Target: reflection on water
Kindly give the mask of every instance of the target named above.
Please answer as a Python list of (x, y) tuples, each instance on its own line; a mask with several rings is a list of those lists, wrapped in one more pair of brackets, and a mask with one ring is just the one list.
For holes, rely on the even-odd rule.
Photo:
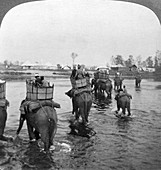
[[(71, 102), (69, 97), (64, 94), (71, 88), (69, 80), (65, 79), (49, 79), (55, 84), (54, 95), (54, 100), (60, 104), (61, 108), (57, 109), (58, 117), (58, 130), (54, 140), (54, 146), (49, 155), (44, 154), (42, 151), (42, 146), (38, 147), (37, 143), (29, 143), (26, 125), (23, 128), (18, 139), (13, 143), (0, 142), (0, 167), (8, 169), (69, 169), (133, 169), (146, 169), (161, 169), (161, 164), (160, 160), (161, 154), (161, 103), (160, 105), (161, 98), (160, 83), (149, 80), (143, 80), (140, 89), (135, 88), (134, 80), (125, 80), (124, 83), (128, 91), (132, 96), (131, 106), (132, 118), (125, 120), (119, 120), (113, 115), (112, 110), (116, 107), (116, 103), (114, 99), (115, 91), (112, 95), (112, 102), (104, 105), (104, 107), (97, 107), (93, 104), (89, 118), (90, 126), (96, 133), (93, 137), (88, 138), (69, 134), (71, 130), (69, 126), (69, 121), (72, 117), (71, 110)], [(7, 82), (7, 98), (10, 102), (10, 106), (8, 109), (8, 118), (5, 132), (7, 135), (14, 136), (18, 125), (19, 113), (19, 107), (21, 102), (25, 97), (25, 82), (19, 81), (21, 82)]]

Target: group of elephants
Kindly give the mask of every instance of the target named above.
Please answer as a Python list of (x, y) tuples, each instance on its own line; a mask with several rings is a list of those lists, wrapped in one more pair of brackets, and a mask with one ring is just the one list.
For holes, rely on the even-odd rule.
[[(43, 106), (33, 113), (27, 112), (25, 118), (27, 123), (28, 131), (30, 139), (37, 139), (41, 138), (41, 139), (44, 143), (44, 149), (45, 151), (49, 151), (50, 146), (52, 145), (53, 139), (56, 133), (57, 129), (57, 120), (58, 122), (56, 111), (54, 107), (47, 106)], [(88, 118), (91, 107), (92, 106), (93, 96), (90, 92), (83, 92), (76, 96), (75, 97), (75, 119), (78, 120), (80, 116), (82, 118), (82, 122), (85, 126), (88, 122)], [(91, 80), (91, 85), (95, 95), (95, 97), (99, 97), (98, 95), (99, 93), (103, 94), (107, 93), (107, 95), (104, 95), (111, 99), (111, 93), (113, 88), (111, 80), (110, 80), (105, 83), (104, 83), (100, 81)], [(11, 138), (4, 137), (3, 134), (4, 132), (7, 115), (6, 109), (0, 107), (0, 139), (3, 140), (11, 140)], [(115, 82), (114, 81), (114, 85), (119, 85)], [(141, 81), (142, 80), (139, 80), (139, 85)], [(119, 84), (120, 88), (122, 84)], [(125, 107), (124, 103), (122, 106)]]

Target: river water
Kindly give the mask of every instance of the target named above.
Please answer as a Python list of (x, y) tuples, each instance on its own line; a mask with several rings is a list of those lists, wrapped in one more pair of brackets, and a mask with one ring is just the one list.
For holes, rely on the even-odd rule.
[[(114, 98), (115, 93), (112, 94), (112, 102), (103, 109), (98, 109), (93, 103), (89, 118), (90, 125), (96, 133), (95, 135), (90, 138), (75, 136), (70, 134), (69, 121), (72, 117), (71, 110), (71, 101), (69, 97), (64, 94), (64, 93), (71, 88), (70, 83), (68, 79), (50, 79), (50, 81), (54, 82), (55, 86), (54, 93), (54, 101), (60, 104), (61, 108), (57, 109), (58, 119), (58, 129), (54, 141), (54, 147), (52, 147), (49, 155), (47, 155), (41, 151), (42, 146), (38, 147), (36, 143), (29, 144), (28, 135), (25, 122), (18, 139), (13, 143), (8, 143), (0, 141), (0, 169), (9, 170), (17, 170), (21, 169), (25, 170), (38, 169), (38, 170), (69, 169), (73, 170), (78, 169), (82, 170), (86, 169), (103, 170), (159, 170), (161, 169), (161, 102), (161, 82), (155, 82), (152, 80), (142, 80), (141, 87), (140, 89), (135, 89), (134, 84), (134, 80), (124, 80), (127, 89), (133, 98), (131, 101), (131, 108), (132, 118), (127, 120), (122, 120), (115, 117), (112, 111), (116, 106), (116, 102)], [(26, 90), (24, 81), (9, 81), (7, 84), (7, 98), (10, 102), (10, 106), (8, 109), (8, 117), (5, 131), (5, 135), (14, 136), (18, 126), (19, 112), (19, 107), (21, 102), (25, 97)]]

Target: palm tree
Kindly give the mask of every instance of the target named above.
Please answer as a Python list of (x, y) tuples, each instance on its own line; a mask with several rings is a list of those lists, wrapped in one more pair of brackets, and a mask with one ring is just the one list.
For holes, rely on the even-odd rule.
[(71, 55), (71, 56), (73, 60), (73, 68), (75, 63), (75, 58), (79, 55), (73, 52)]

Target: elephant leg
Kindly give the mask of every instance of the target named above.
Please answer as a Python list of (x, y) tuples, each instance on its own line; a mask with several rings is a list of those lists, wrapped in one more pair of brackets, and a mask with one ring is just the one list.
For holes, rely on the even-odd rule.
[(72, 114), (74, 114), (75, 113), (77, 108), (76, 105), (75, 98), (73, 96), (72, 101), (72, 106), (73, 110), (72, 108)]
[(123, 106), (122, 111), (123, 115), (125, 115), (126, 108), (124, 107)]
[(51, 143), (50, 138), (50, 129), (49, 131), (50, 122), (46, 122), (48, 123), (40, 126), (42, 127), (39, 127), (39, 130), (41, 135), (41, 139), (44, 144), (44, 151), (48, 151), (50, 147), (50, 141)]
[(75, 112), (75, 119), (78, 120), (79, 120), (80, 115), (78, 107), (77, 110)]
[(85, 124), (86, 124), (86, 118), (85, 114), (86, 114), (84, 111), (84, 106), (82, 106), (81, 108), (80, 106), (79, 113), (81, 115), (82, 119), (82, 123)]
[(88, 122), (89, 113), (92, 105), (92, 102), (88, 102), (87, 107), (87, 108), (86, 121)]
[(94, 88), (94, 93), (96, 99), (97, 97), (97, 90), (98, 89)]
[(127, 106), (128, 116), (132, 115), (131, 114), (130, 103), (128, 103)]
[(117, 92), (119, 89), (119, 85), (117, 85), (116, 88)]
[(41, 138), (39, 133), (35, 128), (34, 132), (33, 132), (36, 138), (36, 140), (40, 139)]
[(120, 104), (118, 100), (117, 102), (117, 110), (119, 113), (120, 109)]
[(41, 134), (41, 140), (43, 141), (44, 145), (44, 151), (48, 151), (50, 147), (50, 144), (49, 139), (50, 141), (49, 133), (47, 131), (45, 135), (45, 133)]
[(138, 86), (137, 79), (135, 82), (135, 86), (137, 87)]
[(3, 138), (4, 131), (6, 124), (7, 117), (7, 113), (6, 109), (5, 109), (2, 107), (0, 107), (0, 139)]
[(50, 130), (49, 137), (50, 135), (49, 142), (50, 147), (53, 143), (53, 140), (55, 135), (57, 131), (57, 124), (53, 119), (50, 126)]
[(120, 82), (119, 89), (122, 89), (122, 84)]
[(27, 120), (27, 126), (29, 137), (30, 140), (36, 139), (33, 129), (33, 128), (28, 122)]

